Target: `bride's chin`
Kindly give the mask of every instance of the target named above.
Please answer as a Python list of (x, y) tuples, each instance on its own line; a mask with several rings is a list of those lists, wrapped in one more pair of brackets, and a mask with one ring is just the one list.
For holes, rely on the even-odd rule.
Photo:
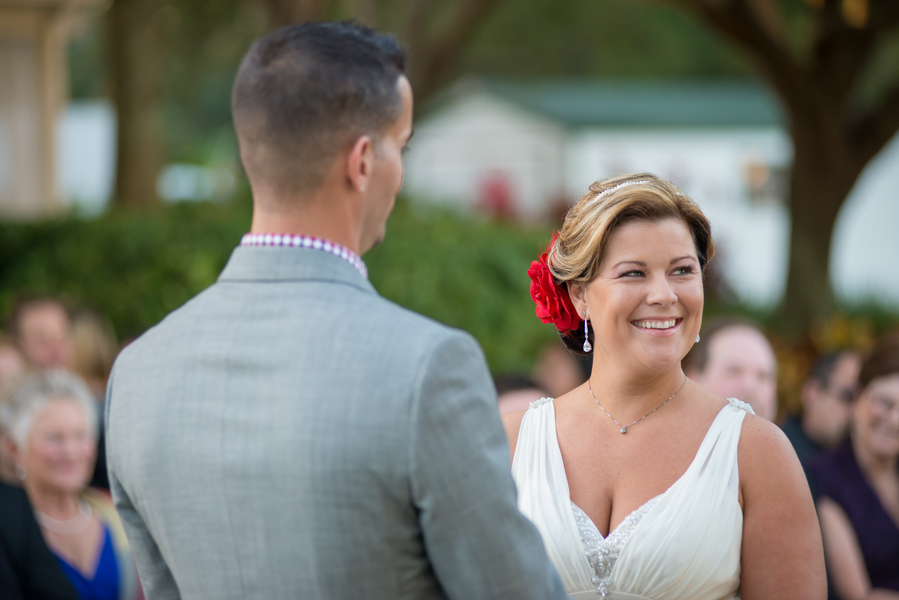
[(679, 366), (683, 358), (683, 354), (673, 350), (668, 352), (652, 352), (641, 355), (632, 355), (632, 362), (635, 366), (639, 365), (652, 371), (663, 372)]

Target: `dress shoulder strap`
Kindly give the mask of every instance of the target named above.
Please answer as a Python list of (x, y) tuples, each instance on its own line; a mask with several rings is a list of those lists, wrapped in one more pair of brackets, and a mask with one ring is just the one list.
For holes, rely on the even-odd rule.
[(733, 407), (740, 409), (749, 414), (755, 414), (755, 413), (751, 406), (747, 403), (742, 401), (735, 398), (726, 398), (732, 408)]

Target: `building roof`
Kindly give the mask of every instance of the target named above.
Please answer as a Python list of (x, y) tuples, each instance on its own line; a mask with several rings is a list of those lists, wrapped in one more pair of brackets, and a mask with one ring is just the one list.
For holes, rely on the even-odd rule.
[[(776, 96), (764, 85), (752, 80), (728, 80), (680, 81), (564, 80), (554, 79), (526, 82), (496, 79), (467, 79), (458, 84), (450, 94), (458, 99), (468, 90), (479, 90), (499, 97), (549, 118), (574, 126), (685, 127), (760, 126), (785, 125), (784, 113)], [(449, 98), (436, 99), (435, 104), (442, 104)]]

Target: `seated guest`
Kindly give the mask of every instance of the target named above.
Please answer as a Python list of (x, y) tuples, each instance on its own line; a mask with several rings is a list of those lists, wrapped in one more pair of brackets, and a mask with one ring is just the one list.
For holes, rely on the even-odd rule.
[(106, 388), (111, 370), (119, 349), (115, 333), (111, 323), (107, 318), (88, 308), (84, 307), (72, 311), (71, 326), (73, 349), (71, 367), (71, 371), (82, 378), (99, 402), (105, 402)]
[(16, 301), (10, 314), (7, 319), (7, 333), (21, 352), (27, 364), (32, 368), (38, 369), (51, 368), (69, 368), (72, 355), (72, 334), (70, 317), (67, 308), (58, 300), (52, 297), (38, 296), (21, 298)]
[(13, 487), (0, 482), (0, 590), (5, 600), (78, 600), (78, 596), (71, 584), (65, 577), (56, 560), (47, 547), (25, 493), (21, 488)]
[(108, 495), (86, 488), (94, 466), (97, 436), (96, 403), (87, 387), (75, 376), (63, 371), (36, 371), (25, 375), (6, 389), (0, 401), (0, 420), (12, 443), (11, 454), (15, 461), (15, 471), (28, 495), (47, 543), (65, 574), (83, 600), (129, 600), (137, 595), (136, 574), (123, 528)]
[[(0, 390), (4, 385), (6, 381), (13, 379), (25, 370), (25, 363), (19, 351), (4, 335), (0, 332)], [(14, 464), (6, 449), (10, 445), (4, 442), (5, 434), (0, 427), (0, 482), (19, 485), (14, 473)]]
[(21, 373), (25, 368), (25, 362), (20, 352), (4, 334), (0, 333), (0, 386), (2, 386), (3, 382)]
[(110, 488), (107, 469), (103, 416), (104, 412), (106, 388), (113, 364), (119, 349), (114, 330), (108, 319), (88, 308), (83, 307), (74, 311), (71, 318), (72, 327), (73, 353), (71, 370), (82, 378), (93, 394), (98, 404), (99, 429), (98, 449), (96, 463), (90, 483), (91, 487), (107, 490)]
[(576, 355), (557, 341), (553, 341), (544, 345), (539, 352), (537, 361), (532, 372), (532, 378), (538, 388), (545, 391), (548, 397), (560, 397), (586, 382), (590, 375), (592, 364), (592, 357)]
[(777, 411), (776, 384), (777, 363), (773, 348), (758, 327), (746, 320), (727, 318), (713, 320), (704, 327), (699, 342), (693, 346), (685, 359), (685, 372), (688, 377), (714, 393), (727, 398), (737, 398), (749, 404), (757, 415), (770, 421), (774, 420)]
[(801, 390), (802, 415), (789, 417), (781, 427), (790, 440), (803, 466), (807, 467), (809, 460), (824, 450), (834, 447), (846, 436), (861, 363), (861, 359), (856, 353), (849, 351), (842, 351), (821, 356), (815, 362), (810, 373)]
[(501, 415), (527, 409), (531, 404), (549, 395), (542, 389), (528, 376), (519, 374), (507, 374), (495, 377), (494, 382), (496, 387), (499, 411)]
[(837, 448), (812, 460), (809, 465), (809, 476), (816, 483), (819, 495), (818, 508), (830, 578), (839, 597), (845, 600), (868, 598), (899, 599), (899, 335), (883, 339), (862, 364), (858, 382), (859, 391), (853, 403), (849, 438)]

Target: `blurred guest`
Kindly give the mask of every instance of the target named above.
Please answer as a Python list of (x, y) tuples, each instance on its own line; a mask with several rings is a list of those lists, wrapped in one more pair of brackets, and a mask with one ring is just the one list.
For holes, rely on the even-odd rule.
[(65, 574), (83, 599), (133, 599), (137, 593), (136, 576), (124, 530), (108, 495), (86, 488), (94, 464), (97, 434), (96, 403), (87, 387), (75, 376), (60, 370), (33, 372), (25, 375), (6, 390), (0, 404), (0, 420), (12, 441), (11, 453), (16, 462), (15, 471), (28, 495), (47, 543)]
[(529, 376), (517, 374), (500, 375), (494, 381), (497, 391), (499, 411), (501, 415), (528, 409), (531, 403), (548, 396), (547, 392), (539, 387)]
[(757, 415), (773, 422), (777, 410), (776, 391), (776, 358), (771, 345), (759, 329), (749, 321), (728, 318), (711, 321), (703, 330), (700, 342), (695, 344), (685, 359), (686, 364), (686, 375), (710, 391), (727, 398), (735, 398), (749, 403)]
[(74, 311), (71, 318), (73, 348), (71, 370), (82, 378), (94, 394), (101, 402), (105, 399), (106, 387), (113, 363), (119, 350), (114, 329), (107, 318), (88, 308), (83, 307)]
[(809, 465), (809, 475), (816, 483), (819, 495), (818, 508), (830, 578), (838, 595), (845, 600), (868, 598), (899, 599), (899, 336), (883, 339), (862, 364), (858, 382), (859, 392), (853, 403), (849, 438), (835, 449), (812, 460)]
[[(25, 369), (25, 362), (17, 348), (8, 341), (4, 336), (0, 333), (0, 390), (4, 385), (4, 383), (15, 377)], [(5, 434), (0, 426), (0, 481), (19, 484), (14, 474), (14, 463), (6, 449), (11, 445), (4, 442)]]
[(43, 296), (18, 299), (7, 320), (7, 331), (13, 342), (20, 350), (27, 364), (33, 368), (68, 368), (71, 362), (72, 352), (72, 335), (70, 318), (66, 307), (55, 298)]
[(801, 415), (788, 417), (781, 428), (790, 440), (803, 466), (807, 467), (808, 461), (822, 451), (836, 446), (846, 435), (851, 414), (851, 410), (861, 364), (861, 357), (850, 350), (823, 355), (817, 359), (801, 390), (802, 411)]
[(538, 387), (546, 391), (548, 397), (560, 397), (586, 382), (590, 375), (592, 362), (591, 357), (581, 357), (575, 355), (558, 342), (552, 342), (544, 346), (540, 352), (533, 373), (533, 378)]
[(97, 446), (97, 459), (90, 483), (91, 487), (109, 490), (110, 486), (106, 464), (106, 448), (103, 421), (106, 387), (113, 363), (118, 352), (118, 345), (113, 327), (108, 319), (88, 308), (81, 308), (74, 311), (71, 318), (73, 346), (72, 371), (78, 374), (87, 384), (94, 396), (100, 408), (97, 412), (99, 419), (98, 429), (100, 433)]
[(25, 362), (19, 350), (0, 332), (0, 387), (6, 381), (20, 373), (25, 369)]
[(63, 573), (57, 561), (48, 548), (39, 528), (25, 492), (21, 489), (0, 482), (0, 590), (5, 600), (78, 600), (78, 595)]

